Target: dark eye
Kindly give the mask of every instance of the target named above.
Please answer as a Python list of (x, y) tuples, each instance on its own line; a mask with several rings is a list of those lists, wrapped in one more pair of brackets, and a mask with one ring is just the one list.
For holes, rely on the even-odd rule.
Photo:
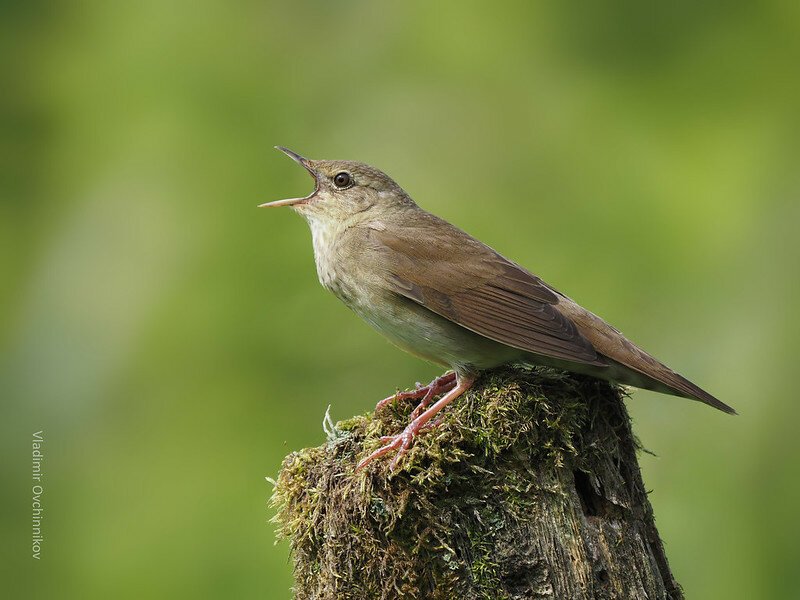
[(352, 179), (349, 173), (343, 171), (335, 175), (333, 179), (334, 184), (337, 188), (344, 189), (352, 185)]

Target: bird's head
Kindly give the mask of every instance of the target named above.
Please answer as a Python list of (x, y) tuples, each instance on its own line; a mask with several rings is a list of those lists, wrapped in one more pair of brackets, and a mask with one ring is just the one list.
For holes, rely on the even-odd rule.
[(305, 168), (315, 180), (315, 190), (308, 196), (275, 201), (260, 205), (260, 207), (270, 207), (289, 206), (309, 220), (326, 222), (350, 220), (363, 214), (367, 218), (371, 218), (375, 214), (415, 205), (408, 195), (388, 175), (368, 165), (353, 161), (315, 160), (307, 159), (286, 148), (278, 146), (277, 149), (283, 152)]

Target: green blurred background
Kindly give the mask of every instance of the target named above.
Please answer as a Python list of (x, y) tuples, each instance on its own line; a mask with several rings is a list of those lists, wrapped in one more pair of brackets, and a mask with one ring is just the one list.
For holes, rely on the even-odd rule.
[[(307, 225), (290, 211), (259, 212), (260, 202), (309, 192), (312, 184), (304, 172), (271, 147), (280, 143), (311, 157), (359, 159), (387, 170), (424, 207), (456, 223), (611, 321), (646, 348), (741, 411), (734, 419), (690, 401), (639, 391), (628, 404), (643, 444), (659, 456), (642, 455), (641, 463), (672, 567), (689, 598), (798, 598), (799, 402), (791, 379), (798, 353), (800, 226), (800, 5), (796, 2), (551, 3), (191, 2), (30, 2), (3, 3), (0, 14), (0, 266), (2, 270), (0, 338), (3, 578), (6, 598), (290, 598), (288, 545), (275, 545), (266, 502), (283, 455), (323, 441), (321, 421), (327, 405), (336, 420), (367, 410), (391, 390), (431, 378), (437, 370), (391, 347), (317, 284)], [(44, 538), (41, 561), (31, 560), (31, 433), (45, 431)]]

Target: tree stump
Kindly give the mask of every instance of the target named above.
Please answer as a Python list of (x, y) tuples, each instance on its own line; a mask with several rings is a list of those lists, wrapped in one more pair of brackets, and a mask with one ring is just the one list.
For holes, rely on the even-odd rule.
[(429, 598), (434, 599), (680, 599), (684, 595), (671, 574), (635, 456), (639, 447), (618, 387), (598, 380), (542, 368), (513, 367), (484, 374), (473, 389), (446, 409), (440, 426), (421, 435), (393, 474), (386, 459), (373, 462), (363, 472), (353, 473), (358, 460), (379, 446), (379, 437), (403, 430), (414, 403), (397, 402), (377, 415), (362, 416), (327, 427), (328, 441), (322, 446), (293, 453), (285, 459), (273, 496), (279, 535), (290, 540), (297, 600)]

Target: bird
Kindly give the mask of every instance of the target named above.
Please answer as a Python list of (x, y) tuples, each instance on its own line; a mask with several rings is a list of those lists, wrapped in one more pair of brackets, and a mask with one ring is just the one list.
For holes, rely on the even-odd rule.
[(290, 207), (307, 220), (311, 231), (316, 270), (320, 283), (399, 348), (448, 370), (427, 385), (389, 396), (377, 404), (376, 411), (396, 400), (420, 400), (403, 432), (382, 438), (383, 445), (357, 463), (356, 472), (380, 457), (395, 453), (389, 467), (393, 470), (419, 434), (440, 423), (439, 412), (473, 386), (481, 372), (511, 363), (542, 365), (667, 394), (697, 400), (731, 415), (735, 410), (648, 354), (608, 323), (551, 286), (531, 272), (445, 220), (423, 209), (387, 174), (364, 163), (346, 160), (312, 160), (282, 146), (275, 147), (301, 165), (312, 177), (316, 187), (308, 196), (267, 202), (258, 207)]

